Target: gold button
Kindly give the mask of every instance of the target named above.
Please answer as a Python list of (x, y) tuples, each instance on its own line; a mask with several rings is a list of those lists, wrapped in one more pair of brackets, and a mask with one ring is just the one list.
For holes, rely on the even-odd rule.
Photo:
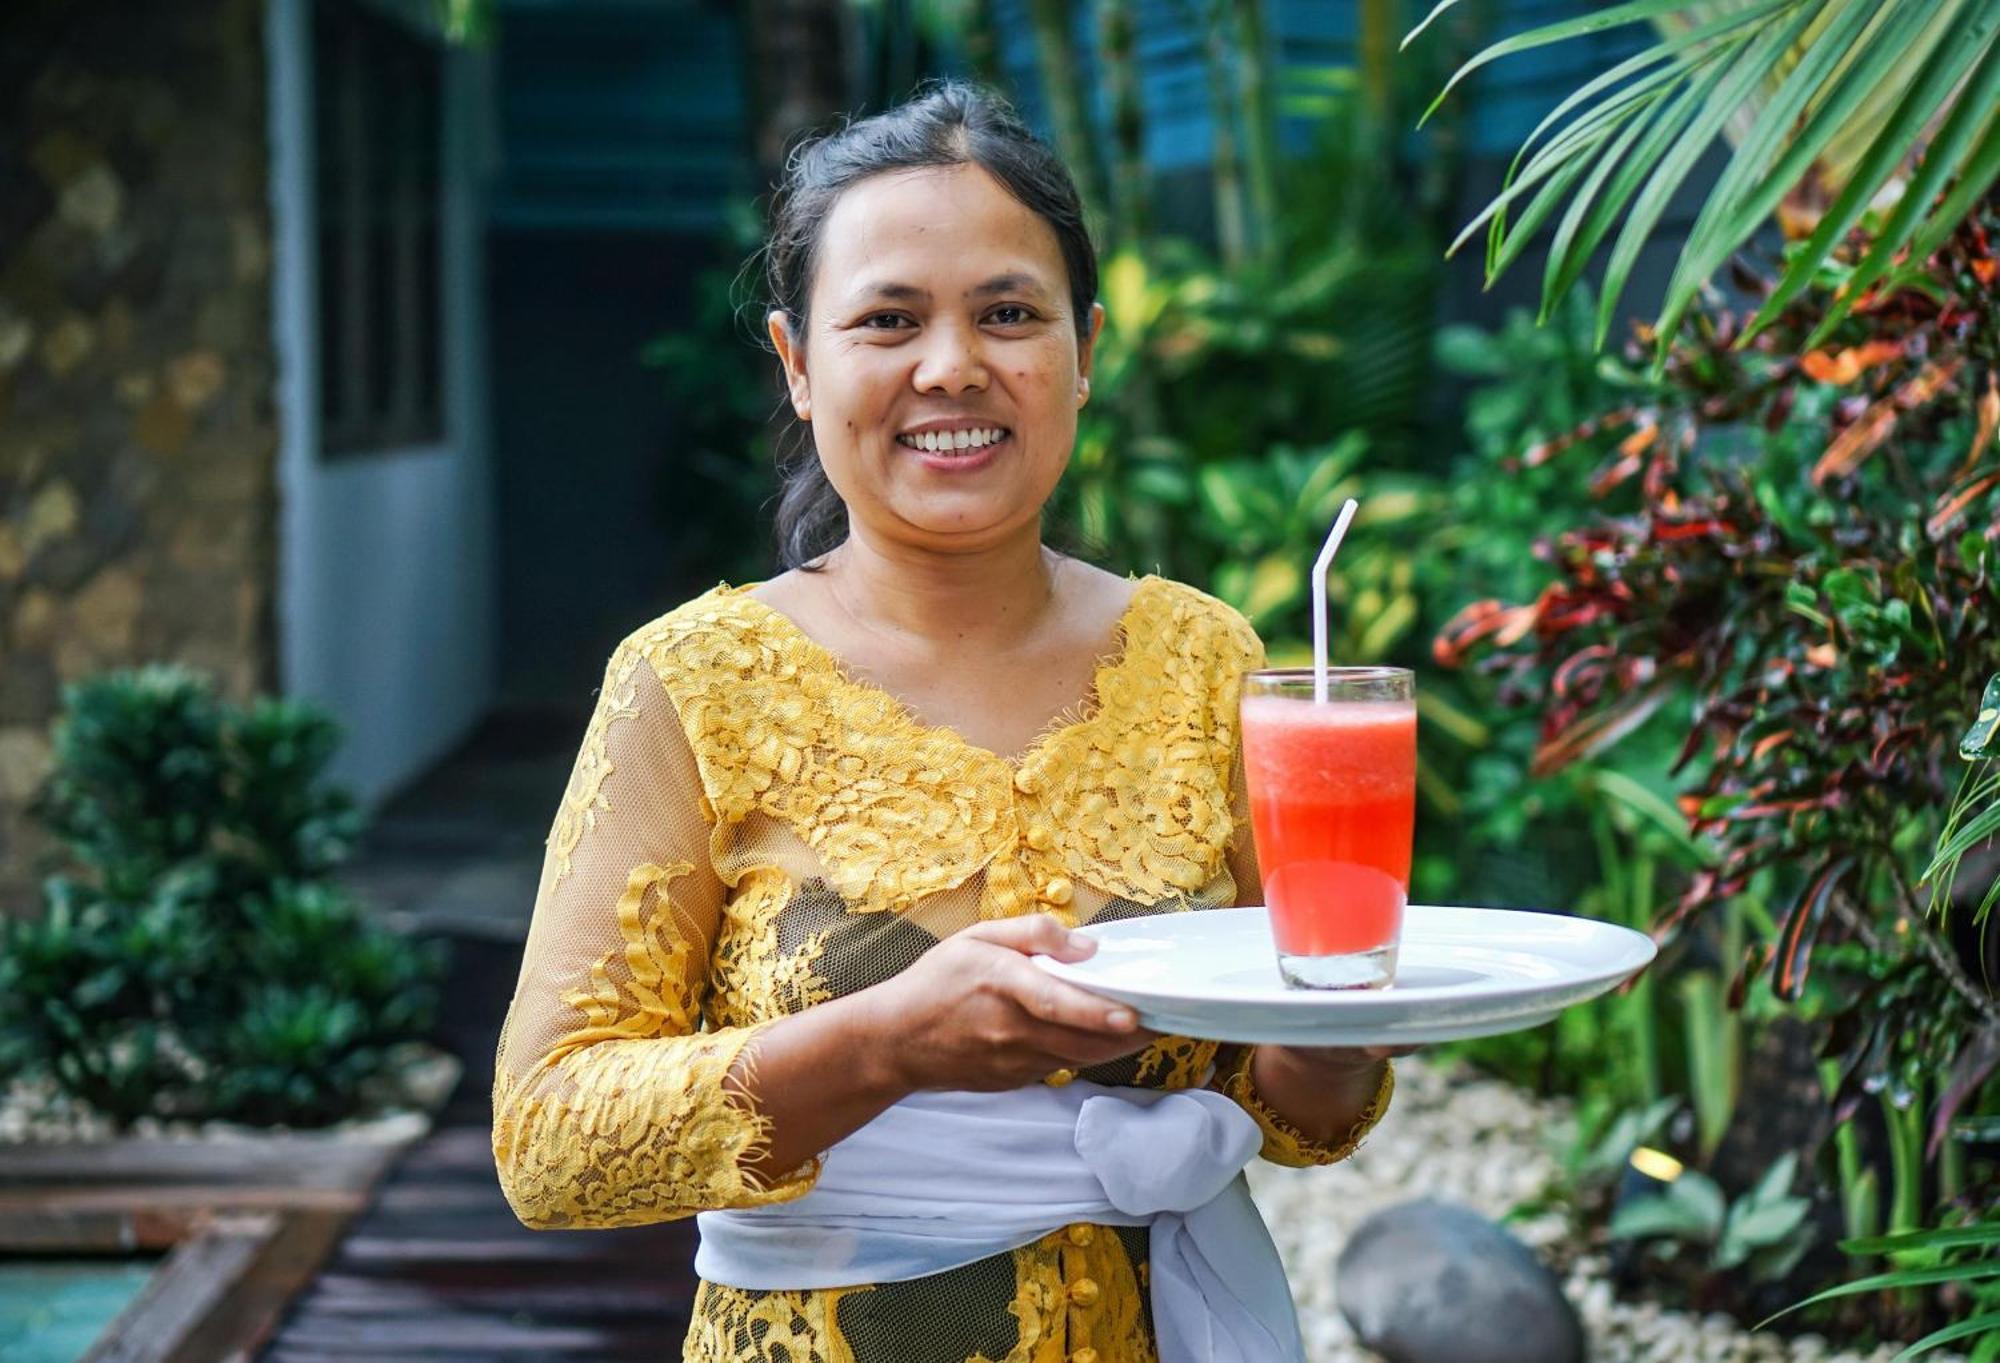
[(1066, 1085), (1074, 1080), (1076, 1076), (1075, 1071), (1069, 1068), (1061, 1068), (1052, 1072), (1045, 1078), (1044, 1083), (1052, 1087), (1060, 1087)]
[(1013, 782), (1017, 790), (1023, 793), (1031, 794), (1036, 790), (1038, 783), (1035, 777), (1031, 771), (1025, 769), (1015, 772)]
[(1069, 1363), (1097, 1363), (1100, 1354), (1093, 1348), (1085, 1347), (1074, 1351), (1069, 1356)]
[(1067, 1239), (1072, 1246), (1079, 1248), (1086, 1248), (1091, 1245), (1094, 1239), (1094, 1228), (1088, 1224), (1078, 1223), (1067, 1228)]
[(1048, 850), (1054, 843), (1053, 831), (1048, 824), (1037, 823), (1030, 826), (1026, 831), (1025, 840), (1028, 846), (1036, 850)]
[(1082, 1278), (1071, 1284), (1068, 1290), (1069, 1299), (1077, 1306), (1086, 1308), (1092, 1306), (1099, 1298), (1099, 1287), (1091, 1278)]
[(1040, 897), (1047, 902), (1057, 905), (1067, 905), (1073, 897), (1073, 884), (1067, 877), (1057, 876), (1052, 878), (1043, 886)]

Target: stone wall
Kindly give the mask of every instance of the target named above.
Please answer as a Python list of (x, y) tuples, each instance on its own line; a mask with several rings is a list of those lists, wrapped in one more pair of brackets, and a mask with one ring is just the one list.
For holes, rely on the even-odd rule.
[(259, 0), (177, 0), (164, 4), (10, 0), (0, 7), (0, 912), (26, 910), (41, 841), (22, 813), (49, 766), (49, 728), (64, 684), (106, 668), (159, 659), (208, 671), (237, 696), (269, 685), (273, 669), (275, 458), (263, 7)]

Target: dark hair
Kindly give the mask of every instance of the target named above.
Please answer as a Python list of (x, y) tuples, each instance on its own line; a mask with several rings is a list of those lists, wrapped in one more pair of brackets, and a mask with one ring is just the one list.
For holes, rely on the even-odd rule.
[[(1053, 228), (1064, 256), (1079, 340), (1087, 340), (1098, 283), (1097, 260), (1076, 186), (1061, 160), (1025, 126), (1004, 99), (965, 81), (943, 80), (923, 88), (909, 102), (802, 142), (791, 153), (772, 204), (770, 232), (762, 253), (771, 307), (784, 313), (794, 337), (804, 336), (822, 229), (839, 196), (858, 181), (903, 169), (977, 164)], [(802, 425), (780, 442), (778, 468), (780, 486), (774, 518), (780, 568), (806, 568), (838, 543), (846, 526), (845, 507), (821, 467), (809, 428)]]

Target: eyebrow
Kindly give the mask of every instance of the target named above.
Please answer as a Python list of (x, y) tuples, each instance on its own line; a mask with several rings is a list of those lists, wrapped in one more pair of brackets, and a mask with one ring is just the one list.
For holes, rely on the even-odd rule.
[[(967, 291), (967, 297), (985, 297), (1012, 292), (1043, 293), (1045, 289), (1037, 277), (1026, 272), (1012, 271), (991, 277)], [(858, 289), (856, 297), (863, 300), (876, 298), (897, 301), (918, 301), (930, 298), (930, 292), (918, 286), (892, 281), (879, 281)]]

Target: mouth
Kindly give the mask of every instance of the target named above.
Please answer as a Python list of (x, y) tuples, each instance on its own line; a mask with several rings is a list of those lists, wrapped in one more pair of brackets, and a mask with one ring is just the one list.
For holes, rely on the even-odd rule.
[(939, 458), (977, 458), (1010, 440), (1012, 433), (1008, 428), (994, 426), (953, 431), (930, 431), (899, 434), (896, 438), (897, 443), (908, 449)]

